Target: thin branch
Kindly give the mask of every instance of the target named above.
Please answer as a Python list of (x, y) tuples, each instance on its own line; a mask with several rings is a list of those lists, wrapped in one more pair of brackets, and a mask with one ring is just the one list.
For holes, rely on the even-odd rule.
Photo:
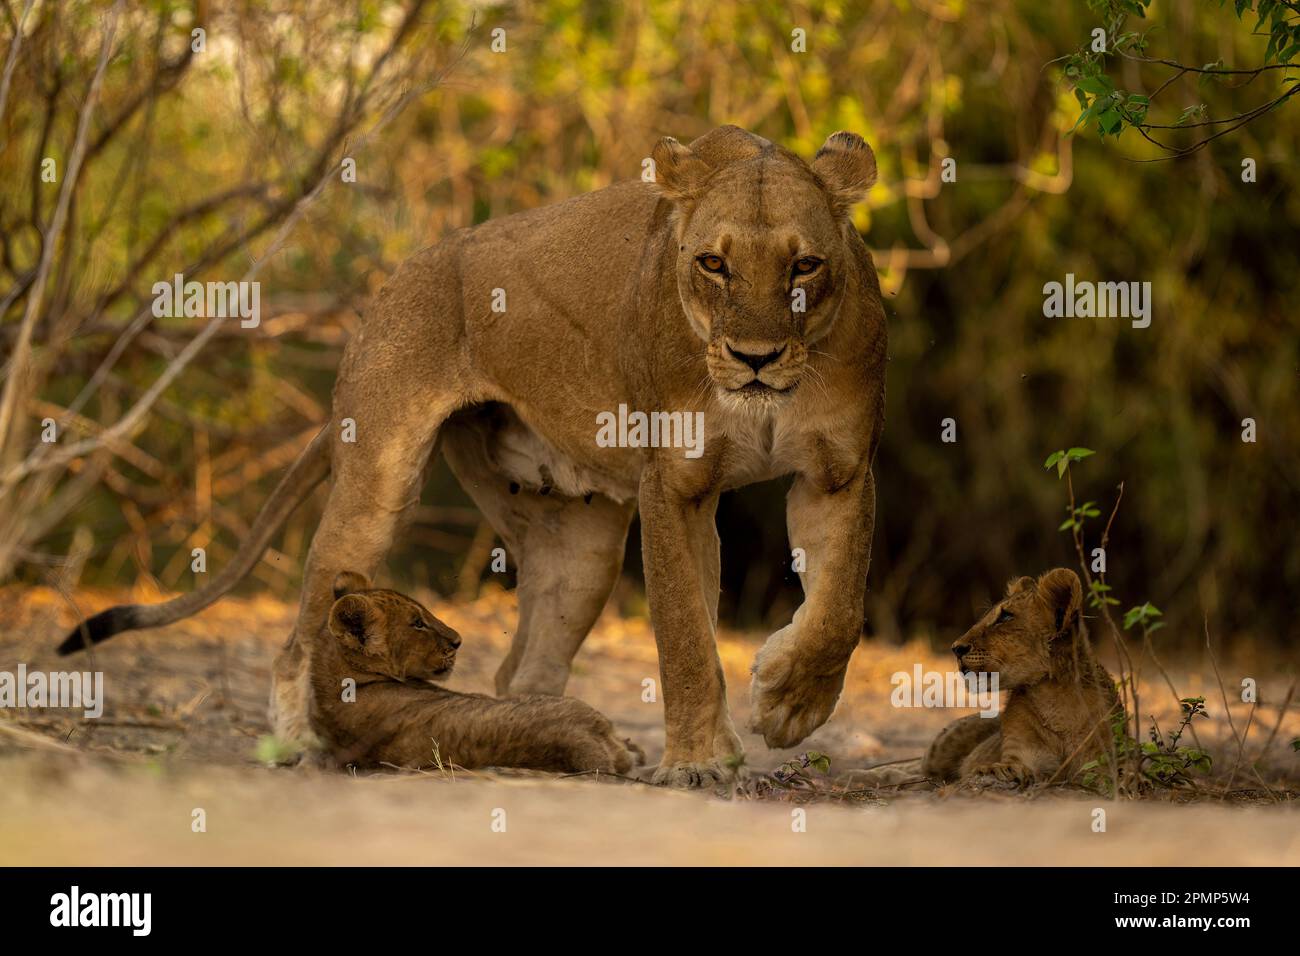
[[(27, 0), (15, 26), (15, 32), (7, 54), (3, 74), (0, 78), (0, 134), (3, 130), (3, 119), (11, 86), (12, 76), (16, 67), (22, 36), (23, 27), (34, 4), (34, 0)], [(0, 151), (5, 145), (4, 140), (0, 138)]]
[(73, 191), (84, 156), (91, 117), (98, 100), (124, 0), (117, 0), (109, 16), (100, 50), (98, 63), (79, 116), (73, 147), (66, 167), (57, 205), (44, 239), (41, 257), (31, 291), (28, 296), (21, 328), (3, 395), (0, 399), (0, 447), (8, 435), (17, 400), (17, 391), (30, 356), (32, 332), (43, 300), (45, 287), (59, 240), (67, 218)]

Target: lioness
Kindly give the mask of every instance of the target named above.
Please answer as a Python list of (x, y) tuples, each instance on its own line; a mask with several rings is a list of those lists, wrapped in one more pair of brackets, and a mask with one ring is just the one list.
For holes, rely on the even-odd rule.
[(1072, 779), (1082, 765), (1104, 753), (1109, 739), (1111, 716), (1122, 708), (1111, 675), (1094, 658), (1082, 614), (1082, 586), (1076, 572), (1060, 567), (1037, 578), (1022, 577), (1010, 582), (1005, 597), (951, 646), (962, 672), (997, 672), (1000, 688), (1008, 690), (1005, 707), (998, 717), (969, 716), (955, 721), (938, 734), (921, 762), (921, 773), (937, 780), (997, 781), (1015, 785)]
[(634, 763), (632, 750), (613, 736), (613, 727), (603, 715), (578, 699), (541, 695), (505, 699), (450, 691), (430, 683), (450, 676), (461, 640), (457, 633), (408, 596), (390, 590), (373, 589), (363, 574), (343, 571), (332, 588), (336, 599), (314, 650), (312, 680), (317, 729), (329, 758), (339, 765), (416, 767), (452, 763), (465, 768), (492, 766), (571, 772), (593, 770), (626, 773)]
[[(886, 326), (875, 269), (849, 214), (877, 178), (873, 152), (860, 136), (842, 131), (829, 137), (810, 163), (737, 127), (722, 127), (686, 145), (666, 137), (653, 150), (655, 182), (633, 181), (459, 231), (408, 259), (382, 289), (344, 354), (334, 392), (332, 417), (272, 495), (233, 561), (200, 590), (157, 607), (128, 606), (98, 614), (64, 641), (64, 652), (128, 629), (166, 624), (207, 606), (247, 574), (290, 511), (328, 474), (334, 482), (307, 560), (298, 622), (275, 667), (271, 714), (280, 737), (310, 741), (312, 718), (307, 676), (314, 643), (332, 605), (331, 581), (346, 566), (372, 574), (390, 546), (401, 517), (418, 499), (423, 475), (436, 447), (507, 546), (518, 567), (519, 626), (495, 680), (499, 694), (563, 693), (571, 662), (618, 578), (630, 518), (640, 509), (645, 573), (665, 704), (666, 748), (655, 781), (694, 786), (722, 778), (741, 762), (714, 640), (719, 592), (719, 542), (713, 517), (721, 492), (793, 473), (786, 514), (791, 546), (803, 551), (805, 602), (758, 653), (752, 673), (753, 726), (773, 748), (792, 746), (829, 719), (860, 631), (876, 501), (871, 466), (883, 427)], [(627, 410), (704, 423), (703, 448), (681, 448), (682, 429), (628, 431), (613, 448), (598, 439), (598, 422)]]

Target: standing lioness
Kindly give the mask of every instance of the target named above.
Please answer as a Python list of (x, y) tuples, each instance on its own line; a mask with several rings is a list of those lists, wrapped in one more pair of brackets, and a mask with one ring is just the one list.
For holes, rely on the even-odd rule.
[[(328, 474), (334, 485), (308, 557), (298, 623), (276, 664), (271, 710), (279, 735), (309, 741), (312, 719), (307, 676), (316, 639), (332, 604), (331, 582), (346, 566), (371, 575), (388, 550), (402, 515), (418, 498), (425, 469), (438, 446), (518, 564), (520, 619), (512, 647), (496, 678), (499, 693), (563, 693), (572, 658), (597, 617), (619, 572), (629, 521), (640, 508), (647, 590), (658, 648), (666, 722), (666, 751), (654, 779), (688, 786), (720, 778), (740, 757), (715, 644), (720, 550), (713, 516), (722, 491), (793, 473), (787, 513), (790, 545), (803, 551), (805, 602), (757, 654), (752, 687), (754, 728), (774, 747), (793, 746), (826, 720), (835, 706), (861, 627), (875, 503), (871, 466), (883, 425), (886, 331), (876, 272), (849, 213), (876, 179), (875, 157), (860, 136), (833, 134), (810, 162), (736, 127), (722, 127), (686, 146), (666, 138), (654, 148), (655, 183), (630, 182), (460, 231), (411, 257), (382, 289), (345, 353), (335, 387), (332, 418), (269, 500), (238, 556), (207, 588), (155, 608), (116, 608), (86, 622), (84, 634), (93, 642), (121, 630), (169, 623), (209, 604), (247, 573), (291, 509)], [(597, 440), (599, 428), (623, 407), (678, 424), (619, 435), (620, 445)], [(702, 416), (704, 443), (685, 443), (684, 427)], [(81, 629), (64, 642), (65, 651), (82, 646)]]

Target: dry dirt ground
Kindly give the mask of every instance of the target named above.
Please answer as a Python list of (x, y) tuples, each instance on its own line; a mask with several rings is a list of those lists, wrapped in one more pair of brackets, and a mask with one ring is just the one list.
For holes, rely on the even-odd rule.
[[(1196, 725), (1201, 741), (1216, 756), (1216, 774), (1199, 792), (1120, 801), (1058, 788), (1029, 795), (943, 791), (912, 783), (872, 790), (855, 783), (854, 770), (918, 755), (943, 723), (965, 712), (893, 708), (889, 675), (919, 663), (929, 670), (948, 670), (947, 659), (919, 641), (898, 648), (865, 641), (855, 654), (841, 704), (830, 722), (794, 751), (772, 752), (756, 736), (744, 734), (752, 782), (741, 792), (673, 793), (639, 781), (502, 772), (346, 774), (270, 768), (258, 759), (272, 655), (291, 627), (295, 607), (271, 598), (226, 600), (195, 618), (163, 630), (123, 636), (99, 649), (94, 658), (57, 659), (51, 649), (76, 618), (66, 600), (46, 588), (0, 589), (0, 670), (102, 669), (107, 706), (99, 721), (56, 710), (0, 709), (0, 864), (367, 864), (468, 865), (535, 864), (871, 864), (1300, 865), (1300, 758), (1288, 745), (1300, 732), (1300, 705), (1280, 711), (1295, 666), (1262, 660), (1218, 661), (1230, 694), (1243, 674), (1255, 677), (1267, 706), (1232, 705), (1235, 734), (1249, 733), (1241, 762), (1209, 662), (1170, 671), (1182, 696), (1205, 694), (1212, 717)], [(656, 762), (662, 750), (661, 703), (643, 701), (643, 681), (659, 676), (649, 623), (607, 612), (579, 655), (569, 692), (601, 709)], [(491, 589), (475, 602), (456, 604), (421, 594), (430, 609), (460, 631), (465, 640), (451, 688), (487, 691), (516, 619), (512, 595)], [(762, 635), (722, 634), (720, 646), (738, 728), (748, 723), (748, 667)], [(1143, 704), (1166, 729), (1176, 723), (1177, 704), (1161, 677), (1141, 682)], [(807, 769), (787, 785), (773, 779), (771, 771), (811, 750), (830, 757), (830, 773)], [(74, 598), (83, 614), (131, 598), (131, 594), (81, 591)], [(1093, 829), (1099, 808), (1105, 811), (1105, 833)], [(201, 809), (206, 832), (192, 826)]]

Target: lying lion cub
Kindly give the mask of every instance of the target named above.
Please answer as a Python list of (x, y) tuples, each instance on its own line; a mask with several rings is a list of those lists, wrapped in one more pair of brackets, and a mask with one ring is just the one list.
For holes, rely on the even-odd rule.
[(416, 768), (442, 763), (468, 768), (491, 766), (570, 772), (597, 770), (625, 773), (634, 765), (634, 751), (613, 736), (613, 726), (603, 715), (578, 699), (537, 695), (502, 699), (451, 691), (430, 683), (450, 675), (461, 637), (413, 599), (390, 590), (374, 589), (363, 575), (344, 571), (334, 580), (334, 601), (313, 667), (312, 683), (317, 717), (330, 758), (340, 766), (385, 764)]
[(1008, 691), (1003, 711), (996, 719), (972, 715), (953, 722), (936, 737), (921, 763), (921, 773), (937, 780), (997, 781), (1019, 785), (1035, 782), (1068, 782), (1084, 764), (1097, 758), (1107, 747), (1110, 716), (1122, 708), (1111, 675), (1094, 659), (1082, 613), (1082, 587), (1079, 577), (1069, 569), (1057, 568), (1036, 579), (1024, 576), (1009, 583), (1005, 598), (951, 646), (963, 672), (997, 672), (1000, 688)]

